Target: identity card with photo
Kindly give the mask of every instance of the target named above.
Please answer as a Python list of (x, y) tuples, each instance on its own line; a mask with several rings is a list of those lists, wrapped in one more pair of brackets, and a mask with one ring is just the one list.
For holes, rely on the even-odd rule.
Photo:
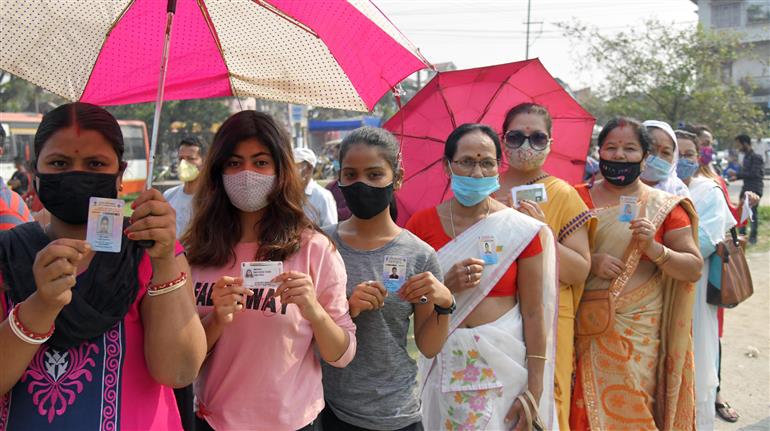
[(639, 206), (637, 202), (637, 197), (633, 196), (620, 196), (620, 208), (618, 217), (618, 221), (623, 222), (630, 222), (636, 218), (639, 210)]
[(94, 251), (101, 252), (112, 252), (117, 253), (121, 251), (121, 246), (123, 227), (123, 209), (125, 202), (121, 199), (117, 199), (90, 197), (89, 203), (86, 240), (91, 246)]
[(537, 203), (547, 202), (548, 199), (546, 190), (544, 184), (537, 184), (525, 185), (513, 187), (511, 191), (512, 202), (514, 207), (518, 207), (518, 202), (522, 200), (526, 200)]
[(406, 280), (406, 274), (407, 258), (402, 256), (386, 255), (384, 259), (383, 272), (383, 283), (386, 289), (391, 292), (396, 292), (402, 287)]
[(498, 256), (496, 242), (495, 237), (491, 235), (485, 236), (480, 236), (478, 245), (480, 258), (483, 260), (485, 265), (494, 265), (498, 263)]
[(241, 265), (241, 275), (244, 281), (243, 285), (247, 288), (254, 289), (268, 287), (275, 287), (279, 284), (272, 282), (273, 279), (283, 273), (283, 262), (279, 261), (258, 261), (254, 262), (243, 262)]

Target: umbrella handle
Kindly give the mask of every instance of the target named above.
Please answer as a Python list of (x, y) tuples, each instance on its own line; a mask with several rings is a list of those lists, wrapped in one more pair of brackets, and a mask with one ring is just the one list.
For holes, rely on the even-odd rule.
[[(164, 35), (164, 43), (161, 61), (160, 72), (153, 123), (146, 186), (146, 191), (152, 187), (153, 174), (157, 149), (158, 132), (162, 107), (168, 60), (173, 19), (176, 7), (176, 0), (168, 0), (167, 5), (167, 16)], [(154, 246), (154, 241), (150, 240), (142, 240), (137, 243), (141, 248), (150, 248)]]

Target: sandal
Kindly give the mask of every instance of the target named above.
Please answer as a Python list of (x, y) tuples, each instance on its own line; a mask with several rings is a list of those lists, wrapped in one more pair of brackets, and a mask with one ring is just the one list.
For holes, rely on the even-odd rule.
[(727, 422), (734, 423), (738, 421), (739, 417), (738, 413), (726, 402), (722, 403), (716, 402), (715, 405), (717, 415), (722, 419)]

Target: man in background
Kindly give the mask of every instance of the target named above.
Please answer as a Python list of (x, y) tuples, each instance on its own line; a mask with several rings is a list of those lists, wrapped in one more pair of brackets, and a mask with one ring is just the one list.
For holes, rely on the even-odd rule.
[[(28, 208), (19, 194), (8, 188), (3, 180), (0, 177), (0, 231), (4, 230), (8, 230), (20, 224), (34, 221)], [(0, 126), (0, 157), (4, 154), (5, 134)]]
[(335, 224), (338, 222), (336, 202), (331, 192), (320, 186), (313, 178), (313, 171), (317, 162), (317, 159), (314, 152), (307, 148), (294, 148), (293, 152), (294, 160), (304, 187), (307, 200), (304, 210), (305, 214), (316, 224), (321, 227)]
[(163, 193), (164, 197), (176, 211), (176, 233), (178, 238), (182, 237), (186, 230), (192, 217), (192, 200), (199, 187), (200, 182), (199, 175), (203, 164), (205, 153), (205, 149), (201, 140), (195, 136), (186, 136), (180, 140), (177, 153), (178, 161), (177, 173), (182, 184), (167, 190)]
[[(750, 137), (745, 134), (741, 134), (734, 139), (738, 150), (743, 154), (743, 163), (740, 172), (728, 171), (729, 178), (733, 181), (742, 179), (743, 183), (740, 196), (743, 201), (746, 192), (751, 192), (755, 193), (761, 198), (763, 191), (764, 167), (764, 161), (762, 157), (754, 152), (752, 146)], [(758, 206), (754, 206), (752, 209), (751, 231), (748, 240), (750, 244), (756, 244), (758, 231)], [(741, 233), (745, 234), (745, 226), (740, 228)]]

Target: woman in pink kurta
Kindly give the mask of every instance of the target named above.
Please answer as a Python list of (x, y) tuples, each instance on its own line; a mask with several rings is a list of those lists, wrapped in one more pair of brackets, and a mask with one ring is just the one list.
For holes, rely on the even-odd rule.
[[(304, 194), (293, 159), (288, 137), (270, 116), (252, 111), (243, 111), (229, 118), (217, 132), (203, 171), (201, 187), (194, 200), (194, 219), (183, 241), (187, 245), (197, 301), (207, 335), (209, 354), (195, 386), (197, 401), (197, 429), (273, 431), (311, 429), (324, 406), (319, 357), (334, 366), (343, 367), (351, 361), (355, 352), (355, 327), (349, 315), (346, 294), (346, 274), (342, 260), (330, 241), (303, 213)], [(277, 272), (268, 279), (242, 278), (242, 263), (258, 262)]]

